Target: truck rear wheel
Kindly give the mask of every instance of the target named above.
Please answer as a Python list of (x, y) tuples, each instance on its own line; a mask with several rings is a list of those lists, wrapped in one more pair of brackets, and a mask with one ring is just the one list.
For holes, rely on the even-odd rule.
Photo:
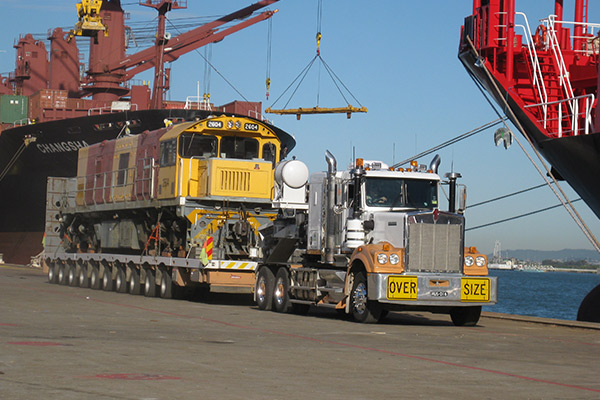
[(358, 322), (365, 323), (376, 323), (381, 316), (382, 310), (381, 306), (376, 302), (368, 300), (368, 286), (364, 271), (359, 272), (354, 274), (352, 290), (350, 294), (351, 308), (352, 317)]
[(450, 310), (450, 314), (452, 321), (455, 326), (475, 326), (479, 320), (481, 314), (482, 306), (472, 306), (470, 307), (456, 307)]
[(286, 313), (290, 311), (291, 305), (289, 296), (290, 284), (290, 277), (286, 267), (280, 267), (275, 277), (275, 281), (273, 293), (273, 311), (279, 312)]
[(255, 299), (259, 309), (264, 310), (268, 310), (272, 309), (273, 292), (274, 282), (274, 276), (272, 271), (268, 267), (262, 266), (258, 272), (256, 280), (255, 289)]

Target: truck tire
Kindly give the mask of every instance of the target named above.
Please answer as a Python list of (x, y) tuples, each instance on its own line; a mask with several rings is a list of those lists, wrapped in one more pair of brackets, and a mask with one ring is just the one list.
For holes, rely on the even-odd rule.
[(479, 320), (481, 314), (482, 306), (472, 306), (470, 307), (455, 307), (451, 309), (450, 314), (452, 321), (455, 326), (475, 326)]
[(58, 267), (56, 263), (54, 262), (49, 262), (47, 263), (48, 267), (48, 282), (52, 284), (54, 284), (58, 283)]
[(68, 270), (67, 264), (59, 260), (58, 269), (57, 280), (58, 284), (62, 285), (66, 285), (67, 284)]
[(78, 275), (78, 283), (79, 287), (84, 288), (88, 288), (89, 286), (89, 278), (87, 270), (87, 266), (83, 265), (78, 269), (79, 274)]
[(113, 269), (106, 266), (103, 268), (103, 272), (101, 277), (102, 285), (102, 289), (105, 291), (113, 291), (115, 286), (115, 282), (112, 278), (112, 270)]
[(354, 274), (352, 290), (350, 294), (351, 310), (352, 315), (355, 321), (363, 323), (377, 323), (382, 313), (382, 309), (378, 302), (368, 300), (368, 286), (364, 271), (359, 272)]
[(78, 280), (77, 267), (74, 265), (68, 265), (67, 270), (67, 282), (68, 286), (78, 286), (79, 281)]
[(271, 310), (272, 308), (273, 293), (274, 283), (274, 276), (272, 271), (268, 267), (262, 266), (257, 275), (255, 286), (255, 299), (259, 309), (264, 310)]
[(115, 282), (115, 291), (119, 293), (125, 293), (127, 292), (127, 288), (126, 273), (125, 269), (123, 266), (119, 266), (118, 268), (117, 266), (117, 272)]
[(291, 308), (291, 304), (289, 295), (290, 287), (290, 277), (286, 267), (280, 267), (277, 272), (275, 279), (275, 283), (273, 289), (273, 310), (277, 312), (285, 313), (289, 312)]
[(89, 264), (90, 271), (89, 284), (90, 288), (94, 289), (95, 290), (99, 290), (101, 287), (101, 283), (99, 275), (99, 269), (97, 264), (95, 263), (91, 263), (93, 264)]
[(169, 299), (173, 298), (173, 288), (172, 279), (170, 271), (166, 269), (162, 269), (161, 272), (160, 295), (161, 298), (165, 299)]
[(140, 270), (135, 266), (131, 266), (133, 267), (130, 267), (131, 272), (129, 284), (129, 293), (133, 295), (139, 295), (142, 293), (142, 289), (140, 281)]
[(144, 295), (147, 297), (156, 297), (157, 292), (157, 288), (155, 274), (154, 270), (150, 268), (145, 269), (144, 291)]

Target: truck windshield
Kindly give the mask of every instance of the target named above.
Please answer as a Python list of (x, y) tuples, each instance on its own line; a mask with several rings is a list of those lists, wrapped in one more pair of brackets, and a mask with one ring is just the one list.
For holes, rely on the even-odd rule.
[(437, 191), (437, 181), (429, 180), (406, 179), (371, 177), (366, 179), (365, 185), (366, 205), (370, 207), (407, 207), (419, 209), (432, 209), (438, 206)]

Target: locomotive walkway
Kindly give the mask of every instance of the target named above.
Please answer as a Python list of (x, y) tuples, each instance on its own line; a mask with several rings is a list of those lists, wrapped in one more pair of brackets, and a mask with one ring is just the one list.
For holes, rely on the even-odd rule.
[(204, 301), (168, 300), (48, 284), (42, 270), (0, 264), (0, 399), (185, 399), (196, 398), (219, 399), (389, 399), (393, 398), (478, 399), (596, 399), (600, 397), (600, 324), (582, 323), (484, 313), (477, 327), (454, 327), (448, 316), (425, 313), (393, 313), (382, 323), (374, 325), (357, 324), (344, 319), (332, 310), (313, 310), (306, 316), (259, 311), (247, 295), (212, 295)]

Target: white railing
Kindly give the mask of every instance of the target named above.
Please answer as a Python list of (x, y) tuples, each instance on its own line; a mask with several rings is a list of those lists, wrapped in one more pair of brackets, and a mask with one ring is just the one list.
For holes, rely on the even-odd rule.
[[(553, 121), (557, 121), (558, 129), (556, 133), (559, 138), (565, 134), (570, 133), (574, 136), (582, 134), (588, 135), (593, 128), (592, 117), (593, 106), (595, 101), (595, 97), (593, 93), (587, 95), (579, 96), (557, 101), (528, 105), (524, 108), (544, 106), (546, 107), (556, 105), (558, 110), (558, 117), (550, 119), (545, 118), (537, 121), (546, 127), (548, 122)], [(572, 113), (568, 115), (563, 115), (562, 111), (563, 109), (562, 105), (567, 103), (572, 111)], [(563, 131), (563, 120), (569, 121), (570, 118), (570, 131)], [(580, 120), (584, 120), (583, 127), (580, 127)], [(580, 106), (583, 102), (583, 107)], [(580, 111), (581, 107), (584, 110)]]
[(555, 15), (550, 15), (548, 18), (541, 21), (546, 25), (547, 31), (548, 46), (552, 51), (559, 70), (558, 72), (561, 86), (565, 89), (566, 97), (569, 98), (575, 97), (573, 91), (569, 78), (569, 72), (564, 60), (556, 32), (555, 27)]
[(548, 97), (537, 52), (536, 46), (532, 41), (533, 36), (530, 27), (526, 14), (521, 12), (517, 12), (514, 14), (523, 17), (524, 21), (524, 25), (519, 24), (515, 24), (515, 26), (523, 29), (524, 33), (522, 36), (526, 41), (526, 46), (528, 49), (529, 56), (531, 61), (533, 78), (533, 84), (538, 93), (538, 95), (541, 101), (544, 119), (544, 128), (546, 128), (547, 112), (547, 104)]
[(212, 111), (211, 106), (209, 101), (207, 101), (206, 97), (194, 96), (188, 96), (187, 95), (185, 104), (183, 108), (187, 110), (192, 109), (192, 108), (195, 104), (197, 110), (201, 110)]

